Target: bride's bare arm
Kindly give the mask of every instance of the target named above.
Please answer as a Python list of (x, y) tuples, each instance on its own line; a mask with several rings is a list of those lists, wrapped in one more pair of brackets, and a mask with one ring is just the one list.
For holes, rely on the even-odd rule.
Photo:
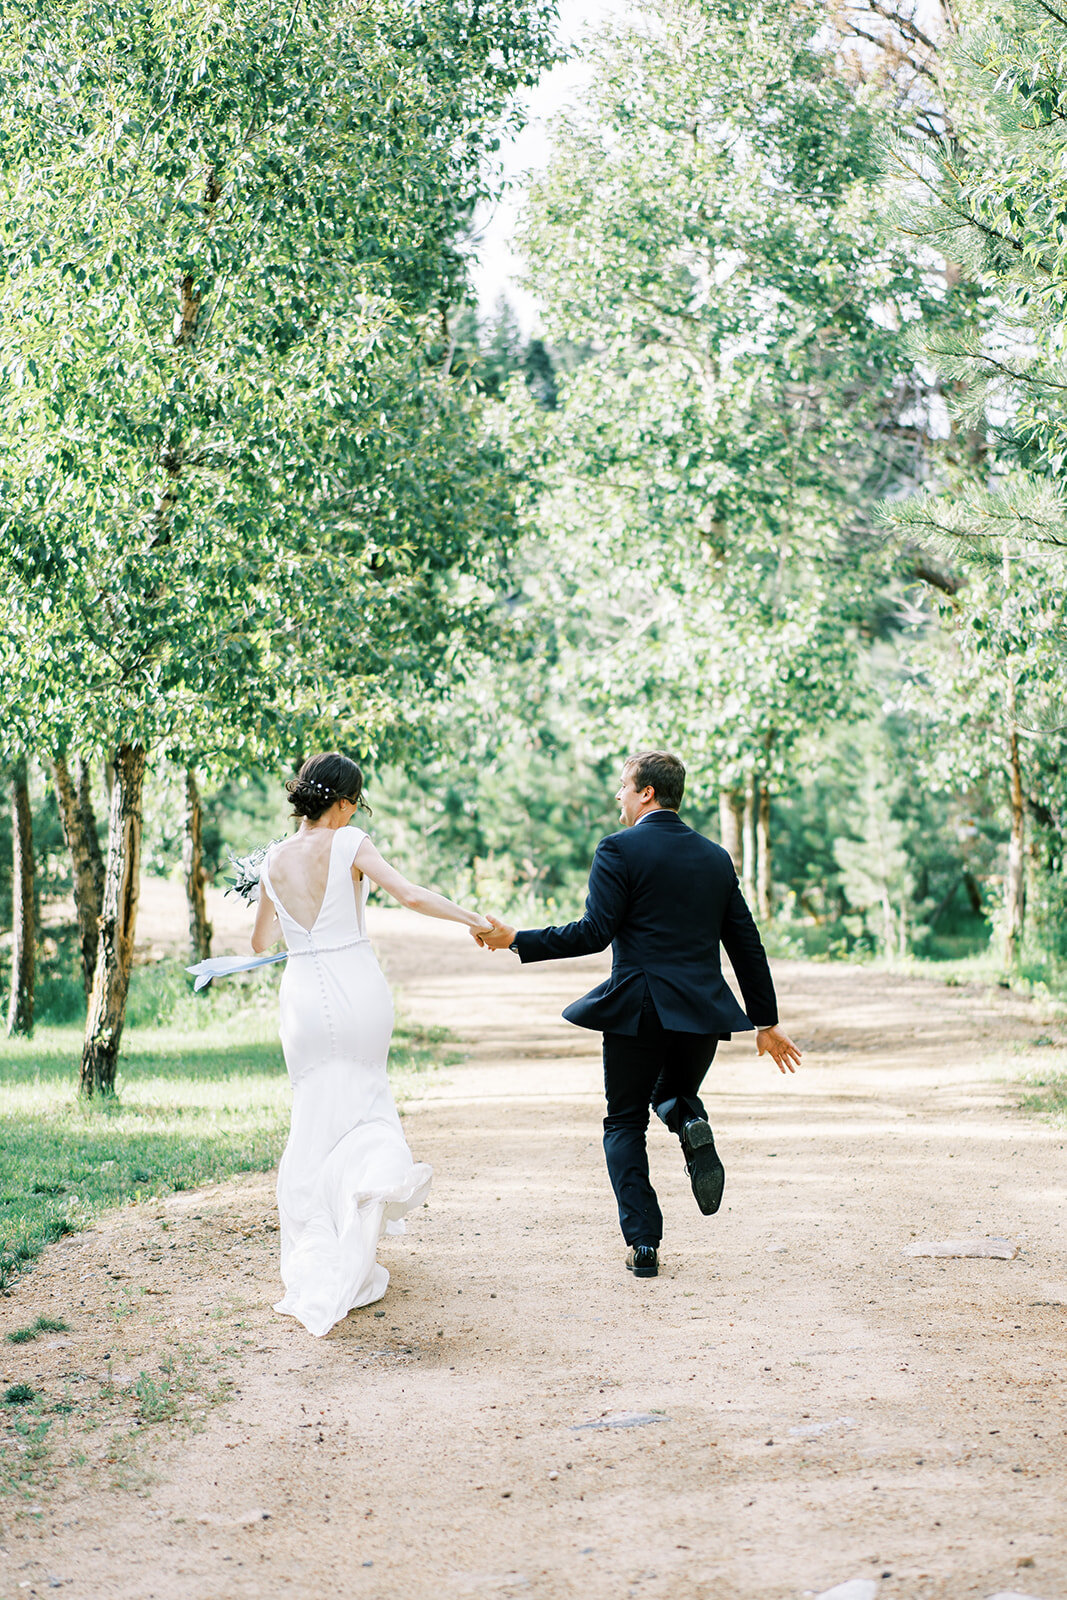
[(251, 937), (251, 949), (257, 954), (265, 952), (278, 941), (282, 932), (274, 904), (261, 886), (257, 906), (257, 913)]
[(411, 882), (385, 860), (370, 840), (365, 838), (360, 845), (355, 858), (355, 864), (367, 877), (406, 907), (429, 916), (458, 922), (469, 928), (484, 930), (491, 926), (487, 918), (478, 913), (465, 909), (441, 895)]

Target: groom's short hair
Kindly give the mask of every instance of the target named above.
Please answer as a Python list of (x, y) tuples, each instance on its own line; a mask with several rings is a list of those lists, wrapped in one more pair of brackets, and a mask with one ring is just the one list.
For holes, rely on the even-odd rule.
[(660, 751), (642, 751), (629, 756), (624, 764), (624, 773), (632, 779), (635, 789), (641, 790), (649, 786), (653, 788), (657, 802), (661, 807), (675, 811), (679, 809), (684, 792), (685, 782), (685, 768), (680, 759), (671, 753)]

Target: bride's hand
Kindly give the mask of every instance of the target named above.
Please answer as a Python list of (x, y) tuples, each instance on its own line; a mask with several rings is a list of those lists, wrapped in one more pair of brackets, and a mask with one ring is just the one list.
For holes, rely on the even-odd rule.
[(493, 916), (489, 916), (488, 920), (490, 925), (489, 929), (478, 931), (475, 936), (479, 945), (490, 950), (507, 949), (515, 939), (517, 930)]
[(490, 932), (493, 925), (490, 919), (483, 915), (481, 919), (480, 925), (472, 925), (469, 929), (472, 937), (479, 946), (483, 948), (486, 947), (481, 936)]

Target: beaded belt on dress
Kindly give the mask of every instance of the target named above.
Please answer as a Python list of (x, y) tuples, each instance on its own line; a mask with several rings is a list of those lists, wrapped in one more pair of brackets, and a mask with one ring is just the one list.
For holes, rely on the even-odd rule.
[(307, 955), (315, 955), (344, 950), (370, 941), (365, 934), (338, 944), (326, 946), (320, 945), (299, 948), (291, 947), (288, 951), (288, 956)]

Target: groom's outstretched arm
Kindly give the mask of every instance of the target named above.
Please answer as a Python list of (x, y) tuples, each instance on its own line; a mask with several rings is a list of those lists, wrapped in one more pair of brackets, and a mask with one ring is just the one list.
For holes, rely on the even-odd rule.
[(609, 835), (598, 846), (590, 871), (585, 910), (582, 918), (564, 926), (522, 931), (508, 930), (515, 949), (524, 963), (535, 961), (573, 957), (601, 951), (611, 943), (623, 917), (629, 890), (625, 866), (614, 839)]
[(585, 910), (582, 918), (567, 925), (517, 932), (514, 943), (522, 962), (574, 957), (601, 951), (610, 945), (622, 921), (629, 893), (628, 879), (621, 853), (614, 838), (609, 836), (598, 845), (590, 871)]

